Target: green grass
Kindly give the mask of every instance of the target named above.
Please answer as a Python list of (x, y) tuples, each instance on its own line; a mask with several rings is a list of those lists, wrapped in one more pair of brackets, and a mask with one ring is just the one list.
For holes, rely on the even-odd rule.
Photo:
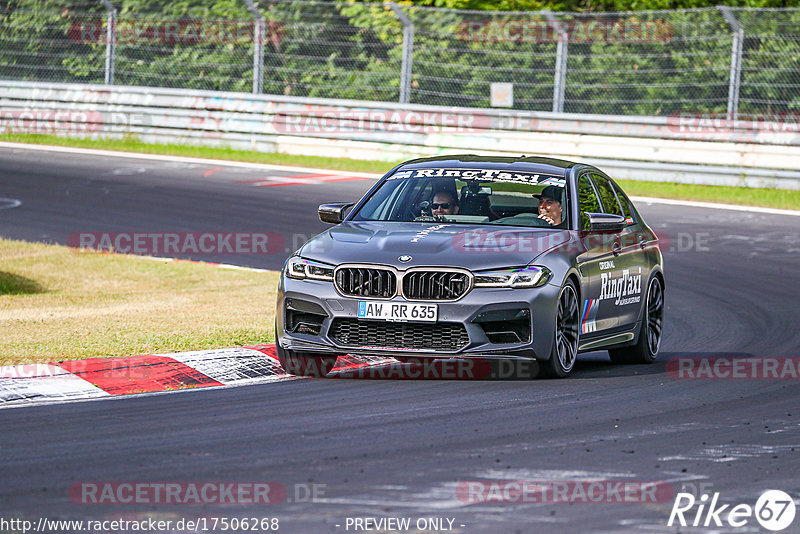
[[(29, 134), (0, 134), (0, 141), (17, 142), (158, 154), (286, 165), (359, 172), (384, 173), (397, 163), (314, 156), (302, 156), (189, 145), (173, 144), (148, 144), (133, 138), (119, 140), (107, 139), (88, 139), (68, 138), (51, 135)], [(696, 185), (628, 180), (619, 180), (629, 195), (724, 203), (800, 210), (800, 191), (777, 189)]]
[(656, 182), (648, 182), (633, 180), (617, 180), (628, 195), (722, 203), (776, 208), (794, 210), (800, 210), (800, 191), (769, 188), (734, 187)]
[(230, 270), (204, 264), (180, 262), (159, 262), (128, 255), (82, 252), (61, 246), (0, 239), (0, 333), (0, 365), (43, 363), (75, 359), (153, 354), (269, 343), (274, 341), (274, 313), (279, 273)]

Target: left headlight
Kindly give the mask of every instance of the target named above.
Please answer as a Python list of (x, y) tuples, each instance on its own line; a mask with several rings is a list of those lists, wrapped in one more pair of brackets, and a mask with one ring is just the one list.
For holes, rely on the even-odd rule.
[(298, 256), (294, 256), (288, 260), (285, 271), (287, 276), (294, 279), (304, 279), (332, 281), (333, 277), (334, 266), (306, 259)]
[(474, 287), (498, 287), (521, 288), (530, 288), (539, 287), (547, 283), (551, 275), (550, 270), (542, 266), (528, 266), (520, 268), (514, 268), (498, 270), (474, 272)]

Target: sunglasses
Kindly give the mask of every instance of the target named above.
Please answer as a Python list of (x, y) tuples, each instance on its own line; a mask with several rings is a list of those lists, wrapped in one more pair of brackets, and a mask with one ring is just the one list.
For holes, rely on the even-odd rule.
[(451, 204), (452, 203), (432, 203), (431, 202), (430, 207), (432, 210), (436, 210), (440, 208), (445, 210), (450, 208)]

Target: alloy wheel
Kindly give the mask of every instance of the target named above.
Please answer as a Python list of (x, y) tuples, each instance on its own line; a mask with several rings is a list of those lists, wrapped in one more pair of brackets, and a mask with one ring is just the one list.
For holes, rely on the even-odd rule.
[(663, 291), (660, 282), (657, 278), (652, 278), (648, 292), (647, 313), (647, 338), (648, 344), (651, 354), (656, 355), (659, 351), (662, 334), (662, 329), (664, 313), (664, 304)]
[(579, 331), (579, 317), (577, 297), (575, 290), (571, 285), (566, 285), (562, 290), (559, 299), (558, 315), (556, 335), (556, 353), (562, 368), (566, 372), (570, 372), (576, 360), (577, 355)]

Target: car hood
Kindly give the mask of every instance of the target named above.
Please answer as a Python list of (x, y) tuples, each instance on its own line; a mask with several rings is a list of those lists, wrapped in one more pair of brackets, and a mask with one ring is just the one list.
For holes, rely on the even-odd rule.
[[(305, 244), (299, 251), (303, 257), (335, 265), (346, 263), (371, 263), (392, 265), (397, 267), (428, 266), (460, 266), (475, 270), (527, 265), (535, 258), (544, 252), (568, 241), (570, 232), (565, 230), (541, 228), (530, 229), (485, 225), (471, 225), (447, 223), (375, 222), (345, 222), (320, 234)], [(411, 256), (411, 260), (401, 263), (398, 258), (405, 255)]]

